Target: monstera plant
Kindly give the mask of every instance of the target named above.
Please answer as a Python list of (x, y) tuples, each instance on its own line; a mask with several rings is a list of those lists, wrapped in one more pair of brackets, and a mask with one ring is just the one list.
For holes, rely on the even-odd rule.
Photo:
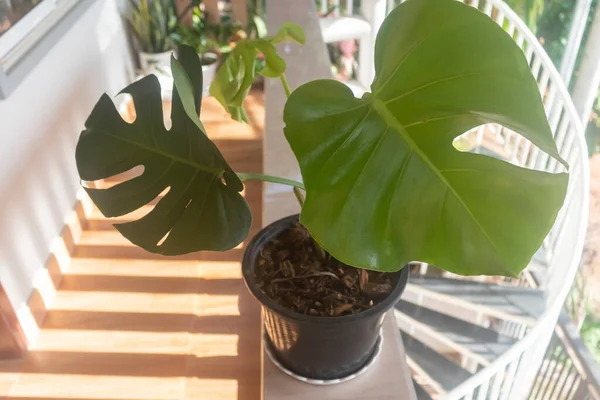
[[(325, 356), (317, 354), (307, 361), (303, 340), (272, 349), (282, 365), (301, 375), (323, 378), (339, 377), (364, 364), (375, 345), (381, 314), (398, 299), (407, 280), (402, 268), (412, 261), (423, 261), (458, 274), (516, 276), (525, 268), (553, 224), (565, 197), (568, 178), (567, 172), (554, 174), (521, 168), (503, 160), (456, 150), (453, 139), (477, 126), (488, 123), (498, 123), (518, 133), (568, 168), (558, 153), (538, 89), (522, 51), (507, 34), (486, 15), (455, 0), (408, 0), (389, 13), (378, 34), (375, 47), (375, 78), (368, 93), (357, 99), (344, 84), (329, 79), (308, 82), (291, 92), (284, 75), (285, 63), (274, 46), (289, 39), (303, 44), (304, 36), (298, 25), (287, 24), (273, 37), (239, 42), (211, 86), (211, 92), (238, 121), (248, 121), (242, 105), (255, 75), (254, 61), (259, 53), (265, 56), (265, 66), (258, 74), (281, 79), (288, 97), (283, 116), (285, 136), (299, 163), (303, 182), (233, 170), (209, 138), (199, 118), (202, 78), (196, 52), (183, 46), (172, 63), (174, 79), (172, 126), (168, 131), (163, 124), (159, 82), (154, 76), (145, 77), (122, 91), (132, 95), (137, 117), (131, 125), (122, 120), (108, 96), (104, 95), (93, 110), (78, 143), (76, 157), (81, 179), (91, 181), (106, 178), (143, 165), (142, 175), (106, 189), (85, 189), (106, 217), (120, 216), (144, 206), (168, 189), (152, 211), (138, 220), (116, 225), (117, 229), (133, 243), (153, 253), (173, 255), (205, 250), (221, 251), (233, 248), (246, 238), (251, 224), (250, 208), (240, 193), (246, 180), (256, 179), (290, 185), (306, 192), (301, 214), (267, 231), (247, 247), (243, 270), (248, 285), (272, 318), (284, 318), (292, 337), (315, 335), (313, 345), (332, 333), (304, 327), (308, 319), (295, 317), (296, 313), (315, 318), (351, 318), (364, 314), (370, 325), (365, 339), (339, 339), (357, 332), (341, 328), (334, 334), (343, 347), (333, 357), (330, 342)], [(255, 269), (265, 264), (264, 251), (273, 241), (274, 233), (303, 228), (313, 247), (297, 247), (298, 239), (290, 239), (290, 248), (277, 284), (306, 278), (307, 288), (316, 287), (315, 278), (347, 283), (355, 268), (389, 273), (387, 299), (372, 298), (365, 311), (336, 306), (321, 312), (313, 306), (302, 308), (305, 300), (294, 300), (293, 312), (265, 288), (271, 277)], [(357, 273), (360, 287), (387, 274)], [(266, 325), (272, 345), (281, 331)], [(303, 251), (310, 252), (312, 259), (291, 255)], [(299, 269), (286, 275), (288, 261)], [(357, 351), (347, 351), (349, 342)], [(309, 273), (301, 272), (311, 264)]]

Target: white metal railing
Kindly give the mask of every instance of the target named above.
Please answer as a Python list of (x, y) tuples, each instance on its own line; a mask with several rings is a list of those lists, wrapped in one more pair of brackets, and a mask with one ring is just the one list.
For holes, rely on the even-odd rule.
[[(551, 128), (561, 155), (568, 163), (570, 176), (566, 200), (551, 231), (544, 242), (543, 248), (547, 266), (541, 288), (546, 292), (547, 308), (534, 327), (527, 331), (513, 347), (489, 365), (445, 395), (444, 399), (454, 400), (465, 399), (526, 399), (550, 341), (561, 310), (579, 265), (586, 231), (589, 202), (589, 169), (587, 148), (581, 123), (570, 96), (557, 70), (537, 39), (522, 20), (501, 0), (462, 0), (466, 3), (481, 10), (506, 30), (523, 50), (532, 72), (537, 81)], [(474, 136), (475, 151), (484, 147), (490, 141), (503, 152), (503, 156), (513, 163), (524, 167), (552, 172), (561, 171), (563, 167), (523, 137), (499, 125), (490, 124), (467, 132), (465, 136)], [(361, 0), (360, 9), (346, 7), (344, 13), (360, 13), (365, 20), (371, 24), (371, 33), (360, 38), (358, 81), (364, 88), (368, 88), (374, 76), (373, 49), (377, 32), (386, 15), (402, 0)], [(323, 14), (338, 4), (343, 10), (341, 0), (316, 0)]]
[(547, 400), (551, 399), (570, 400), (600, 400), (600, 369), (578, 334), (577, 329), (566, 313), (562, 313), (548, 348), (529, 395), (529, 400)]

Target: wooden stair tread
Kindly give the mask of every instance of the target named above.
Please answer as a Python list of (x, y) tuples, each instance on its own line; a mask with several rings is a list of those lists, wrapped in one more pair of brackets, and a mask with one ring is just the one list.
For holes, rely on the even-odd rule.
[(395, 306), (396, 309), (431, 328), (438, 334), (467, 350), (472, 354), (476, 354), (491, 362), (508, 350), (517, 340), (503, 335), (490, 329), (484, 328), (444, 314), (402, 300)]
[(413, 379), (413, 385), (414, 385), (417, 397), (417, 400), (432, 400), (432, 397), (426, 392), (424, 388)]
[(455, 363), (425, 345), (413, 337), (403, 334), (403, 341), (407, 355), (415, 363), (433, 380), (446, 392), (454, 388), (458, 382), (462, 382), (471, 377), (472, 374)]
[[(14, 366), (0, 364), (0, 371), (16, 375), (10, 390), (10, 398), (102, 398), (235, 400), (259, 398), (261, 389), (261, 326), (260, 306), (250, 296), (241, 277), (241, 259), (244, 245), (226, 252), (200, 252), (178, 257), (166, 257), (150, 253), (136, 247), (120, 235), (111, 224), (139, 218), (152, 209), (151, 204), (124, 216), (107, 221), (96, 208), (82, 225), (84, 230), (68, 262), (60, 265), (62, 281), (50, 282), (55, 293), (52, 302), (45, 305), (44, 316), (37, 321), (41, 331), (27, 358)], [(230, 164), (249, 172), (262, 172), (262, 131), (264, 116), (262, 93), (254, 92), (249, 99), (249, 117), (260, 122), (255, 130), (231, 120), (213, 98), (203, 101), (203, 116), (211, 127), (208, 132)], [(255, 220), (252, 232), (258, 229), (262, 214), (262, 192), (260, 183), (250, 182), (244, 190)]]
[(536, 289), (521, 287), (486, 283), (474, 281), (426, 276), (411, 276), (403, 299), (413, 302), (417, 297), (422, 300), (428, 296), (444, 299), (449, 302), (454, 301), (455, 306), (468, 308), (497, 318), (531, 325), (545, 310), (545, 300), (543, 292)]

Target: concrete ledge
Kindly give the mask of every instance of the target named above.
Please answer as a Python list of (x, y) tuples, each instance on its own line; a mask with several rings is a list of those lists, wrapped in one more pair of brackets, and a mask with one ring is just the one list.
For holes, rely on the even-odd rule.
[(336, 385), (324, 386), (317, 386), (301, 382), (287, 375), (276, 367), (264, 352), (263, 356), (263, 400), (301, 400), (308, 399), (331, 400), (395, 400), (399, 399), (408, 400), (416, 400), (415, 390), (413, 386), (399, 329), (396, 324), (392, 312), (388, 312), (383, 323), (383, 333), (384, 339), (382, 352), (377, 360), (364, 374), (350, 381)]

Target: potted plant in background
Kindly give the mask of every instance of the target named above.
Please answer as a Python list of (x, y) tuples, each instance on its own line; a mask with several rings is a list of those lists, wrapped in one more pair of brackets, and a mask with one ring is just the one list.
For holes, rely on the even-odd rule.
[(268, 347), (281, 365), (297, 374), (314, 379), (338, 379), (359, 371), (375, 353), (383, 314), (398, 300), (406, 283), (410, 261), (423, 261), (458, 274), (516, 276), (524, 269), (552, 226), (565, 197), (568, 178), (567, 172), (555, 174), (525, 169), (487, 156), (457, 151), (452, 144), (457, 136), (483, 123), (499, 123), (520, 134), (568, 168), (558, 153), (535, 82), (522, 51), (506, 33), (485, 14), (454, 0), (408, 0), (390, 13), (379, 30), (375, 48), (376, 77), (369, 93), (357, 99), (346, 86), (333, 80), (310, 81), (291, 92), (284, 75), (285, 63), (277, 54), (274, 44), (287, 40), (304, 41), (300, 28), (288, 23), (275, 36), (239, 41), (217, 74), (210, 90), (238, 121), (247, 120), (242, 103), (255, 75), (254, 60), (263, 53), (266, 65), (256, 73), (280, 79), (288, 96), (283, 117), (284, 133), (300, 165), (304, 183), (278, 177), (234, 171), (208, 137), (199, 119), (202, 79), (196, 50), (183, 46), (172, 63), (175, 84), (170, 131), (165, 130), (161, 117), (160, 87), (155, 76), (146, 77), (123, 90), (133, 96), (137, 117), (133, 124), (124, 123), (107, 94), (101, 97), (88, 119), (77, 146), (76, 159), (79, 173), (84, 182), (107, 178), (143, 164), (142, 175), (106, 189), (85, 188), (105, 217), (120, 216), (142, 207), (170, 188), (153, 210), (141, 219), (115, 226), (131, 242), (151, 252), (172, 256), (202, 250), (222, 251), (233, 248), (246, 238), (253, 218), (241, 193), (245, 180), (256, 179), (294, 186), (302, 205), (301, 215), (282, 219), (264, 228), (246, 248), (242, 268), (246, 285), (263, 306)]
[(126, 18), (130, 31), (139, 47), (139, 53), (140, 68), (144, 71), (151, 71), (155, 68), (169, 68), (170, 57), (174, 48), (170, 36), (173, 28), (176, 24), (177, 18), (177, 13), (174, 0), (132, 0), (131, 3), (130, 15)]
[(224, 13), (220, 17), (219, 23), (210, 23), (207, 13), (202, 11), (198, 5), (192, 8), (191, 26), (179, 23), (170, 37), (179, 46), (186, 45), (195, 49), (199, 56), (201, 61), (203, 77), (203, 95), (208, 95), (210, 87), (214, 79), (219, 63), (223, 61), (235, 46), (237, 41), (252, 38), (259, 38), (266, 35), (266, 28), (262, 19), (256, 15), (251, 15), (251, 21), (245, 29), (239, 21), (233, 21), (231, 15)]

